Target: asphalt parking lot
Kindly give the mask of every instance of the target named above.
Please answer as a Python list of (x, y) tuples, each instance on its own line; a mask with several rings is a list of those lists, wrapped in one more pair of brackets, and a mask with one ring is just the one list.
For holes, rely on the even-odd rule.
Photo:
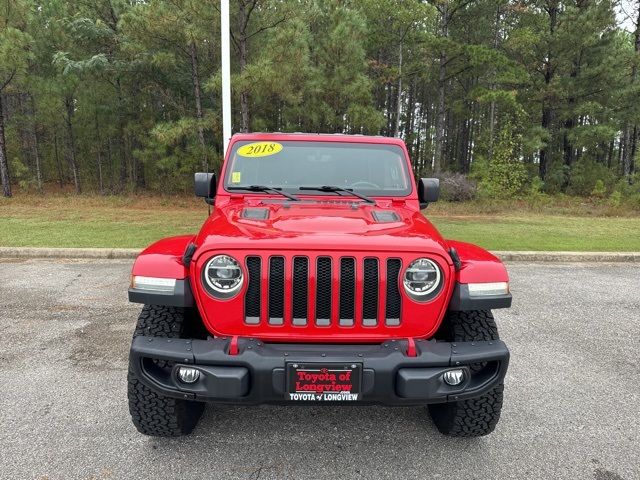
[(341, 407), (210, 407), (193, 435), (180, 439), (157, 439), (141, 436), (130, 422), (126, 399), (126, 363), (130, 337), (139, 308), (126, 302), (130, 261), (68, 261), (0, 260), (0, 479), (61, 479), (178, 478), (182, 479), (419, 478), (499, 479), (510, 478), (550, 478), (613, 480), (640, 479), (640, 265), (573, 264), (569, 265), (510, 264), (514, 308), (496, 313), (498, 326), (512, 353), (502, 418), (494, 434), (480, 439), (449, 439), (436, 432), (423, 408)]

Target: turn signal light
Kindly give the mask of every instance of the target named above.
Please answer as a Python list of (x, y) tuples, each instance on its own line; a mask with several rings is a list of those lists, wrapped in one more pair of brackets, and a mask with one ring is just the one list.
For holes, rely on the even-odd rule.
[(173, 292), (176, 284), (176, 279), (166, 278), (162, 278), (139, 276), (133, 276), (131, 284), (132, 287), (140, 290), (162, 292)]
[(492, 283), (472, 283), (468, 284), (469, 295), (473, 297), (481, 297), (492, 296), (505, 295), (509, 293), (509, 286), (508, 282), (494, 282)]

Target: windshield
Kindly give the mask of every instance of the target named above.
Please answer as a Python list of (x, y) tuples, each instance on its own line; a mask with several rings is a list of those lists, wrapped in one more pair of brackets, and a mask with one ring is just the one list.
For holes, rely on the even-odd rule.
[(393, 145), (338, 142), (282, 141), (281, 142), (235, 142), (230, 155), (230, 162), (225, 174), (225, 188), (257, 185), (278, 188), (298, 194), (321, 195), (337, 195), (328, 191), (308, 191), (300, 192), (300, 187), (333, 186), (353, 190), (366, 195), (379, 196), (403, 196), (412, 192), (403, 151), (399, 146)]

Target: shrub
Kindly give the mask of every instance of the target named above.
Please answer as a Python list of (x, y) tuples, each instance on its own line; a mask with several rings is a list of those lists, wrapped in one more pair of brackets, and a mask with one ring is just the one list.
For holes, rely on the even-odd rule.
[(528, 191), (524, 198), (532, 207), (541, 208), (554, 204), (554, 196), (548, 194), (544, 192), (545, 183), (536, 175), (531, 177)]
[(617, 191), (620, 191), (623, 196), (632, 196), (636, 194), (640, 194), (640, 173), (635, 173), (630, 179), (626, 178), (621, 178), (613, 189)]
[(530, 190), (530, 194), (535, 195), (541, 194), (543, 191), (545, 185), (543, 181), (536, 175), (531, 177)]
[(636, 194), (632, 195), (627, 198), (627, 202), (631, 207), (636, 209), (640, 209), (640, 194)]
[(603, 180), (601, 179), (597, 179), (593, 189), (591, 193), (591, 196), (599, 198), (603, 198), (605, 196), (606, 192), (606, 188)]
[(567, 192), (572, 195), (587, 196), (592, 195), (600, 197), (604, 197), (607, 191), (611, 190), (615, 181), (615, 176), (605, 165), (586, 158), (575, 163), (571, 169), (569, 186)]
[(498, 135), (498, 140), (495, 145), (492, 157), (489, 162), (486, 173), (480, 184), (485, 193), (490, 197), (495, 198), (501, 198), (512, 197), (523, 192), (527, 179), (526, 170), (516, 151), (516, 146), (520, 143), (518, 137), (512, 133), (512, 126), (507, 122), (501, 129)]
[(570, 170), (567, 166), (559, 162), (553, 162), (549, 167), (544, 183), (544, 189), (547, 194), (557, 194), (562, 193)]
[(477, 183), (460, 173), (443, 172), (436, 177), (440, 179), (440, 197), (444, 200), (453, 202), (457, 202), (473, 200), (475, 198), (477, 191)]
[(612, 207), (616, 208), (620, 207), (622, 200), (622, 195), (620, 191), (616, 190), (610, 195), (609, 200), (609, 205)]
[(12, 178), (11, 180), (19, 185), (20, 189), (24, 190), (28, 190), (30, 186), (35, 185), (35, 179), (31, 173), (27, 165), (22, 162), (20, 158), (15, 157), (10, 159), (10, 169)]

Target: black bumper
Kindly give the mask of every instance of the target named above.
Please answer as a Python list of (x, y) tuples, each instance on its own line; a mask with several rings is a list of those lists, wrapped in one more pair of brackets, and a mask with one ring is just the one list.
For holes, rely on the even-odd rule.
[(505, 308), (510, 308), (512, 303), (512, 295), (509, 293), (502, 295), (494, 295), (486, 297), (472, 297), (469, 292), (469, 286), (465, 284), (456, 283), (449, 305), (449, 310), (456, 311), (491, 310)]
[(173, 292), (158, 292), (147, 290), (143, 290), (135, 288), (129, 288), (128, 293), (129, 302), (151, 305), (158, 305), (182, 307), (194, 307), (195, 303), (188, 278), (183, 280), (177, 280)]
[[(299, 363), (338, 364), (360, 364), (362, 371), (362, 384), (360, 404), (415, 405), (453, 401), (479, 396), (503, 381), (508, 366), (509, 352), (503, 341), (467, 342), (452, 343), (429, 341), (415, 341), (415, 356), (407, 356), (408, 340), (391, 340), (379, 345), (270, 344), (252, 339), (239, 339), (237, 355), (229, 355), (230, 339), (192, 340), (138, 336), (134, 338), (131, 349), (131, 366), (139, 379), (153, 390), (168, 396), (212, 402), (238, 404), (295, 403), (285, 400), (287, 364)], [(177, 377), (177, 369), (181, 366), (196, 366), (202, 373), (195, 384), (183, 384)], [(465, 381), (457, 386), (449, 386), (442, 379), (442, 373), (453, 368), (463, 368)], [(176, 363), (170, 368), (160, 368), (164, 363), (153, 360), (166, 360)], [(481, 370), (470, 370), (469, 364), (485, 364)]]

